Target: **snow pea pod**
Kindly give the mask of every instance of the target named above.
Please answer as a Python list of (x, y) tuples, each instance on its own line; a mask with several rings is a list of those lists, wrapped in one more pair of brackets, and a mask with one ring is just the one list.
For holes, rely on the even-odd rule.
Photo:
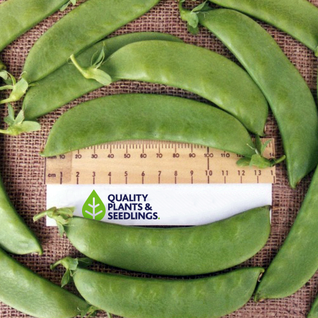
[[(187, 44), (163, 41), (143, 41), (126, 45), (115, 52), (101, 65), (100, 70), (110, 75), (113, 82), (122, 79), (159, 83), (184, 89), (197, 94), (211, 101), (236, 117), (252, 132), (262, 136), (268, 112), (268, 106), (265, 98), (257, 86), (247, 73), (233, 62), (218, 54), (202, 48)], [(48, 85), (52, 83), (50, 90), (59, 92), (50, 106), (51, 110), (87, 92), (103, 86), (103, 85), (93, 80), (86, 80), (80, 79), (81, 73), (75, 76), (74, 72), (63, 74), (63, 78), (59, 76), (62, 72), (55, 75), (53, 79), (47, 81), (42, 90), (41, 83), (32, 89), (24, 104), (27, 119), (30, 115), (28, 108), (34, 109), (45, 100), (50, 103), (51, 93), (46, 97)], [(69, 93), (62, 89), (67, 79), (71, 82), (71, 75), (77, 80), (70, 85), (75, 88)], [(91, 59), (86, 56), (87, 61)], [(58, 98), (58, 102), (54, 102)]]
[(317, 297), (314, 302), (310, 311), (307, 317), (308, 318), (317, 318), (318, 316), (318, 297)]
[[(45, 78), (36, 83), (36, 85), (30, 88), (25, 97), (23, 104), (24, 115), (26, 120), (35, 119), (50, 112), (83, 95), (88, 92), (103, 86), (96, 81), (85, 79), (72, 64), (67, 63)], [(85, 67), (90, 67), (92, 56), (104, 49), (105, 60), (116, 51), (126, 45), (135, 42), (149, 40), (182, 41), (178, 38), (169, 34), (154, 32), (138, 32), (114, 37), (98, 43), (86, 50), (77, 57), (78, 62)]]
[(283, 141), (289, 180), (291, 187), (296, 187), (300, 180), (317, 166), (318, 160), (318, 114), (314, 99), (306, 83), (298, 71), (285, 55), (271, 36), (258, 24), (250, 18), (236, 11), (224, 9), (219, 9), (199, 14), (199, 21), (219, 38), (237, 58), (258, 85), (266, 97), (269, 103), (278, 124)]
[(82, 299), (43, 278), (39, 276), (10, 257), (6, 253), (0, 249), (0, 280), (1, 284), (0, 293), (0, 301), (22, 312), (34, 317), (45, 318), (65, 318), (77, 316), (79, 314), (84, 314), (94, 308)]
[[(69, 208), (59, 209), (53, 208), (34, 217), (34, 221), (46, 215), (55, 219), (61, 230), (66, 232), (67, 237), (77, 250), (88, 257), (106, 264), (129, 270), (154, 274), (179, 276), (205, 274), (222, 270), (238, 265), (254, 255), (265, 245), (270, 233), (270, 214), (268, 206), (253, 209), (224, 220), (202, 226), (169, 228), (152, 228), (124, 226), (77, 217), (72, 217), (73, 210)], [(62, 216), (63, 224), (60, 222)]]
[(33, 46), (25, 62), (23, 77), (28, 83), (33, 83), (43, 78), (66, 63), (72, 54), (76, 54), (81, 51), (100, 40), (125, 24), (135, 19), (148, 11), (160, 1), (158, 0), (88, 0), (73, 10), (65, 16), (46, 32)]
[(248, 268), (240, 269), (224, 274), (212, 277), (208, 277), (197, 279), (168, 280), (149, 278), (143, 278), (95, 272), (79, 267), (74, 266), (74, 259), (66, 258), (56, 263), (53, 267), (58, 264), (62, 264), (68, 269), (72, 267), (71, 273), (76, 287), (81, 295), (89, 302), (95, 306), (109, 313), (129, 318), (217, 318), (232, 312), (243, 306), (249, 299), (252, 295), (259, 276), (263, 272), (263, 268)]
[(1, 177), (0, 178), (0, 247), (12, 253), (16, 254), (20, 254), (37, 253), (42, 254), (42, 249), (40, 244), (38, 240), (30, 229), (29, 229), (15, 210), (6, 193)]
[(318, 52), (318, 8), (306, 0), (264, 0), (260, 1), (254, 0), (209, 0), (212, 2), (221, 6), (237, 10), (264, 21), (284, 31), (302, 43), (310, 49), (314, 51), (317, 56)]
[(255, 300), (257, 301), (269, 298), (283, 298), (291, 295), (303, 286), (314, 274), (318, 268), (318, 234), (317, 230), (318, 224), (318, 170), (316, 170), (309, 188), (303, 203), (295, 221), (283, 245), (269, 267), (256, 291)]
[(65, 0), (8, 0), (0, 4), (0, 51), (1, 51), (14, 40), (37, 24), (44, 19), (52, 14), (69, 1)]
[(239, 154), (250, 158), (255, 152), (251, 147), (252, 141), (247, 131), (241, 123), (232, 116), (214, 107), (191, 100), (172, 96), (144, 94), (122, 94), (109, 96), (86, 102), (71, 109), (62, 115), (55, 123), (50, 133), (45, 147), (41, 154), (47, 157), (64, 153), (89, 146), (107, 142), (131, 139), (165, 140), (169, 141), (193, 143), (208, 146)]

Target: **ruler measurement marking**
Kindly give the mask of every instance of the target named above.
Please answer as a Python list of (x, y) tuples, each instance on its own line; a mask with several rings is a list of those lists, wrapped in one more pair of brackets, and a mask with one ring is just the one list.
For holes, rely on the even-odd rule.
[[(171, 183), (178, 184), (186, 183), (190, 184), (231, 183), (269, 183), (276, 182), (275, 168), (261, 170), (248, 167), (244, 170), (236, 166), (236, 160), (242, 156), (198, 145), (184, 143), (141, 141), (129, 141), (127, 142), (116, 142), (88, 147), (68, 154), (54, 157), (45, 161), (45, 183), (50, 184), (97, 184), (105, 182), (111, 184), (158, 184)], [(267, 147), (267, 154), (273, 154), (274, 143), (270, 143)], [(228, 173), (222, 175), (222, 170)], [(130, 175), (124, 176), (125, 171)], [(130, 160), (125, 159), (130, 156)]]

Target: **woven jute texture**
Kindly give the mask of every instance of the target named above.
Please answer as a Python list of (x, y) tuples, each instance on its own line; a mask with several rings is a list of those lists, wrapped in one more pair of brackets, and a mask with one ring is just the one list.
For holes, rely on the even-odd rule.
[[(40, 119), (42, 130), (38, 132), (15, 137), (0, 136), (1, 145), (0, 150), (0, 169), (9, 196), (20, 214), (39, 237), (43, 245), (44, 255), (40, 257), (36, 255), (16, 256), (13, 257), (34, 271), (55, 283), (59, 284), (62, 274), (62, 268), (52, 272), (48, 266), (55, 261), (69, 255), (74, 256), (80, 255), (70, 244), (66, 238), (60, 238), (56, 228), (46, 228), (44, 219), (34, 224), (31, 217), (46, 208), (46, 187), (44, 183), (44, 159), (40, 157), (38, 153), (45, 143), (49, 131), (56, 119), (68, 109), (84, 101), (98, 97), (119, 93), (136, 93), (138, 92), (174, 95), (201, 100), (196, 96), (182, 90), (155, 84), (123, 81), (100, 89), (84, 96), (55, 112), (47, 115)], [(285, 166), (281, 164), (277, 168), (277, 174), (276, 183), (273, 188), (272, 232), (267, 244), (256, 256), (239, 266), (260, 266), (267, 267), (281, 246), (293, 223), (308, 188), (312, 175), (307, 176), (295, 190), (290, 189), (287, 179)], [(145, 15), (115, 32), (111, 36), (139, 31), (156, 31), (169, 33), (179, 37), (186, 42), (213, 50), (237, 62), (231, 53), (216, 38), (203, 28), (196, 37), (188, 33), (184, 22), (180, 21), (176, 0), (162, 0), (158, 5)], [(291, 297), (277, 300), (268, 300), (262, 303), (249, 302), (245, 307), (226, 317), (257, 317), (304, 318), (308, 312), (317, 292), (318, 273), (304, 287)], [(288, 57), (301, 73), (316, 97), (316, 84), (317, 60), (312, 52), (286, 34), (268, 25), (261, 23), (264, 28), (273, 36)], [(67, 9), (64, 13), (59, 12), (50, 17), (16, 40), (1, 53), (1, 57), (7, 66), (9, 71), (18, 77), (21, 73), (25, 59), (30, 49), (35, 42), (45, 31), (71, 9)], [(276, 138), (277, 142), (276, 149), (277, 156), (282, 155), (282, 145), (277, 126), (271, 114), (266, 127), (267, 136)], [(0, 318), (19, 317), (29, 317), (5, 305), (0, 303)], [(95, 264), (94, 269), (100, 271), (123, 272), (116, 269)], [(6, 112), (3, 107), (0, 111), (1, 119), (5, 116)], [(97, 317), (106, 317), (105, 313), (100, 313)], [(318, 0), (311, 0), (317, 7)], [(74, 287), (67, 287), (75, 292)], [(17, 109), (21, 105), (16, 103)], [(131, 275), (145, 275), (129, 273)]]

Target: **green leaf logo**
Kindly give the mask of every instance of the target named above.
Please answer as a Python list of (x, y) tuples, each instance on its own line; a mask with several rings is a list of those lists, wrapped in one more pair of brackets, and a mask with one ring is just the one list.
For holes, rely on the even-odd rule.
[(85, 218), (97, 220), (102, 220), (106, 214), (106, 210), (105, 206), (103, 202), (98, 195), (94, 189), (84, 204), (82, 208), (82, 213)]

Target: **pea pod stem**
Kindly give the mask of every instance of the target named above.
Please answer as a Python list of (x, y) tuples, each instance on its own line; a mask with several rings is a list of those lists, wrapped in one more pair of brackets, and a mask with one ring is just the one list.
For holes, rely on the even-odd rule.
[(101, 62), (93, 65), (87, 68), (84, 68), (80, 66), (76, 59), (74, 55), (71, 55), (70, 59), (74, 65), (83, 76), (87, 79), (93, 79), (106, 86), (112, 83), (112, 80), (110, 76), (106, 73), (98, 69), (101, 65)]
[(266, 97), (276, 119), (283, 141), (289, 180), (291, 187), (295, 188), (302, 178), (315, 168), (318, 162), (318, 118), (317, 110), (314, 99), (306, 83), (298, 71), (288, 59), (271, 36), (260, 26), (250, 18), (236, 11), (225, 9), (215, 9), (197, 14), (200, 23), (207, 28), (221, 40), (236, 57), (255, 81)]
[(73, 279), (76, 287), (82, 296), (97, 307), (109, 313), (129, 318), (190, 318), (194, 317), (203, 318), (215, 318), (223, 316), (236, 310), (241, 307), (248, 301), (252, 294), (260, 274), (263, 272), (263, 268), (246, 268), (237, 270), (216, 276), (197, 279), (187, 279), (177, 280), (133, 277), (104, 273), (99, 273), (84, 269), (79, 266), (74, 266), (74, 262), (71, 258), (63, 259), (64, 266), (68, 269), (72, 266), (71, 274), (67, 276)]
[(83, 317), (86, 313), (91, 314), (97, 309), (90, 305), (80, 298), (45, 279), (36, 274), (13, 259), (0, 249), (0, 279), (1, 283), (0, 296), (0, 301), (24, 313), (34, 317), (45, 318), (70, 318), (82, 314)]
[[(206, 225), (182, 228), (148, 228), (124, 226), (76, 217), (72, 216), (74, 208), (52, 208), (35, 216), (34, 221), (38, 220), (42, 217), (47, 216), (55, 220), (62, 236), (65, 231), (68, 238), (76, 249), (86, 256), (93, 259), (109, 265), (129, 270), (153, 274), (180, 276), (205, 274), (226, 269), (241, 263), (254, 255), (266, 244), (270, 231), (270, 214), (269, 207), (262, 207), (253, 209), (224, 220)], [(248, 240), (251, 236), (254, 240)]]

